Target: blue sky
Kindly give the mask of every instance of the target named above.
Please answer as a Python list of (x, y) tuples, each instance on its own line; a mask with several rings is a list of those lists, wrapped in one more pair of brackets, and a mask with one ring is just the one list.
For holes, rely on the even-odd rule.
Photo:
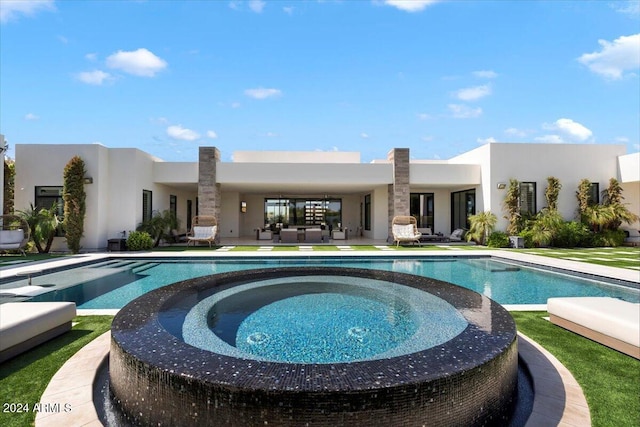
[(360, 151), (364, 162), (384, 157), (392, 147), (410, 147), (413, 159), (446, 159), (490, 141), (625, 144), (629, 153), (640, 150), (640, 1), (428, 1), (424, 0), (266, 1), (60, 1), (0, 0), (0, 130), (11, 146), (22, 143), (100, 143), (109, 147), (136, 147), (168, 161), (196, 161), (199, 145), (217, 145), (225, 161), (231, 161), (233, 150), (283, 150)]

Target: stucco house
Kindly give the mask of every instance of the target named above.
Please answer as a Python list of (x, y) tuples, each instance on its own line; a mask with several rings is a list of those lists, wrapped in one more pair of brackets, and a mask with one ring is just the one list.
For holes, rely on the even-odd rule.
[[(87, 212), (82, 250), (106, 249), (108, 239), (120, 237), (156, 211), (172, 210), (180, 220), (182, 233), (188, 231), (193, 215), (214, 215), (218, 218), (220, 236), (225, 239), (256, 238), (256, 230), (274, 225), (286, 224), (300, 227), (321, 225), (346, 231), (347, 235), (379, 240), (388, 239), (392, 217), (399, 215), (414, 215), (420, 227), (428, 227), (437, 233), (449, 234), (454, 229), (467, 227), (467, 216), (490, 209), (499, 219), (496, 229), (505, 230), (507, 223), (501, 206), (511, 177), (521, 182), (521, 210), (534, 214), (545, 206), (544, 192), (547, 177), (555, 175), (563, 186), (559, 198), (559, 211), (567, 219), (575, 218), (576, 206), (575, 192), (580, 180), (586, 178), (592, 183), (594, 198), (607, 186), (610, 178), (617, 178), (623, 186), (625, 201), (632, 212), (640, 215), (640, 153), (626, 154), (624, 145), (490, 143), (447, 160), (412, 160), (409, 148), (394, 148), (382, 159), (363, 164), (358, 152), (306, 152), (238, 151), (233, 153), (233, 161), (222, 163), (219, 150), (212, 146), (200, 147), (198, 162), (178, 162), (164, 161), (135, 148), (109, 148), (99, 144), (16, 144), (15, 206), (17, 210), (25, 209), (32, 203), (37, 206), (49, 206), (54, 202), (61, 203), (64, 165), (76, 154), (86, 163)], [(622, 225), (637, 236), (640, 224)], [(58, 239), (58, 248), (65, 243), (63, 239)]]

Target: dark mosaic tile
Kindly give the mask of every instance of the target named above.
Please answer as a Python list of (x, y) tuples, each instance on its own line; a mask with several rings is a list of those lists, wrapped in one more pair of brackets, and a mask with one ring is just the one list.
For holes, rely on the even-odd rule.
[[(515, 325), (510, 315), (499, 305), (479, 294), (441, 281), (405, 274), (363, 269), (306, 267), (255, 270), (222, 274), (185, 281), (151, 292), (127, 305), (115, 318), (112, 327), (112, 349), (110, 359), (111, 389), (122, 409), (141, 425), (250, 425), (382, 426), (437, 425), (503, 425), (510, 412), (517, 383), (517, 353)], [(164, 327), (157, 314), (176, 300), (197, 302), (203, 297), (237, 285), (260, 279), (317, 274), (344, 275), (390, 281), (431, 293), (447, 301), (464, 314), (469, 324), (463, 332), (446, 343), (411, 354), (385, 359), (349, 363), (303, 364), (268, 362), (230, 357), (192, 347)]]

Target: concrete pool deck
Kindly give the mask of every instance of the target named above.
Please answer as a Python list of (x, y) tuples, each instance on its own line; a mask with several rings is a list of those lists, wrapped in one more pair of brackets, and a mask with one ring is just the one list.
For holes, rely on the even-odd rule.
[[(86, 254), (13, 267), (5, 267), (0, 272), (0, 279), (26, 274), (30, 271), (72, 267), (79, 264), (113, 258), (174, 258), (187, 257), (191, 258), (278, 257), (333, 257), (345, 255), (363, 257), (394, 256), (400, 258), (435, 256), (490, 256), (505, 260), (510, 260), (572, 272), (636, 283), (640, 283), (640, 271), (599, 265), (502, 250), (463, 251), (445, 250), (416, 251), (406, 250), (389, 253), (388, 251), (355, 251), (347, 254), (338, 251), (308, 252), (224, 252), (212, 251), (120, 253)], [(526, 426), (558, 425), (563, 426), (590, 426), (589, 409), (581, 389), (571, 374), (549, 353), (536, 343), (519, 334), (519, 353), (523, 361), (531, 371), (536, 395), (532, 414)], [(95, 413), (92, 394), (95, 372), (108, 355), (110, 337), (108, 332), (88, 345), (69, 360), (51, 381), (41, 399), (43, 403), (71, 403), (73, 410), (68, 413), (39, 413), (36, 419), (36, 426), (101, 425)], [(509, 310), (546, 310), (546, 303), (527, 306), (505, 306)], [(101, 310), (80, 310), (78, 314), (114, 314), (114, 309), (108, 312)]]

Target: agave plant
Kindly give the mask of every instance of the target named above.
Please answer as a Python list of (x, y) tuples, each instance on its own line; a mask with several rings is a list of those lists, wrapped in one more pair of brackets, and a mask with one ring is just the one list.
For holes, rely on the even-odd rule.
[(31, 237), (38, 252), (41, 253), (47, 253), (50, 251), (55, 235), (57, 229), (60, 223), (57, 213), (57, 204), (52, 205), (49, 209), (45, 208), (36, 208), (31, 203), (29, 209), (22, 211), (18, 211), (18, 215), (24, 219), (29, 225)]

